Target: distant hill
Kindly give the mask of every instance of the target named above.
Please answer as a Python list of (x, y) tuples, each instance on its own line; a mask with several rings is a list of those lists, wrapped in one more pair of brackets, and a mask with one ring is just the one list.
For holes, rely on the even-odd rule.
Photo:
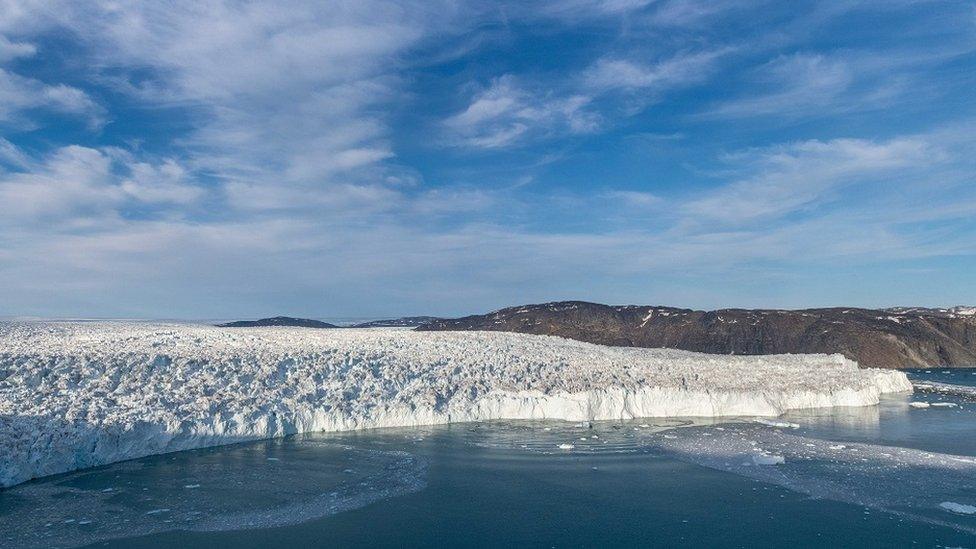
[(235, 321), (217, 325), (220, 327), (229, 327), (233, 328), (244, 327), (270, 327), (274, 326), (285, 327), (326, 328), (339, 328), (336, 325), (316, 320), (280, 316), (276, 317), (268, 318), (250, 321)]
[(377, 320), (358, 324), (350, 326), (354, 328), (400, 327), (416, 327), (425, 324), (441, 320), (441, 318), (428, 316), (415, 316), (413, 317), (405, 317), (394, 319)]
[(886, 309), (832, 308), (798, 310), (762, 310), (728, 309), (708, 311), (655, 306), (612, 306), (585, 302), (571, 301), (511, 307), (490, 313), (449, 320), (436, 320), (418, 327), (422, 331), (469, 330), (505, 331), (558, 336), (600, 344), (642, 347), (660, 347), (721, 354), (841, 353), (865, 367), (903, 368), (938, 366), (976, 366), (976, 307), (959, 307), (948, 309), (901, 308)]

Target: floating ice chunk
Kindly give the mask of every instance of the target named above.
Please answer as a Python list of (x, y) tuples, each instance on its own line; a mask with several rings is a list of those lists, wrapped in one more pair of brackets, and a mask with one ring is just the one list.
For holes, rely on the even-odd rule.
[(931, 406), (936, 407), (944, 407), (949, 408), (959, 406), (955, 403), (949, 402), (937, 402), (935, 403), (931, 403)]
[(149, 511), (144, 514), (148, 515), (153, 515), (165, 513), (171, 511), (171, 509), (167, 508), (162, 508), (158, 509), (154, 509)]
[(937, 382), (928, 382), (924, 383), (917, 383), (912, 386), (921, 393), (933, 393), (951, 396), (963, 397), (972, 400), (976, 400), (976, 387), (972, 386)]
[(929, 408), (930, 406), (931, 405), (927, 402), (915, 401), (909, 403), (909, 406), (915, 408), (920, 409)]
[(840, 450), (845, 449), (848, 447), (845, 445), (841, 444), (837, 444), (835, 445), (831, 445), (828, 447), (832, 450)]
[(202, 485), (198, 484), (187, 484), (189, 485), (185, 485), (184, 488), (189, 489), (195, 489), (200, 487)]
[[(696, 427), (674, 429), (677, 439), (656, 441), (661, 450), (682, 460), (738, 474), (764, 482), (776, 484), (814, 497), (846, 502), (872, 509), (879, 509), (908, 519), (937, 524), (976, 534), (971, 515), (976, 513), (976, 506), (951, 502), (961, 494), (970, 493), (976, 485), (976, 460), (968, 456), (957, 456), (901, 447), (890, 447), (846, 441), (843, 453), (833, 450), (838, 442), (799, 436), (785, 430), (766, 429), (756, 425), (738, 424), (719, 436), (704, 437), (705, 429)], [(762, 467), (753, 460), (756, 455), (784, 456), (786, 462), (773, 467)], [(941, 506), (944, 510), (967, 516), (958, 520), (947, 517), (933, 518), (928, 511)]]
[(951, 512), (960, 514), (971, 515), (976, 514), (976, 506), (957, 503), (955, 502), (940, 502), (940, 507)]
[(572, 444), (564, 443), (558, 446), (559, 449), (566, 450), (571, 450), (575, 448), (576, 447)]
[(752, 457), (753, 464), (758, 465), (780, 465), (785, 463), (785, 458), (779, 455), (761, 454), (754, 454)]
[(760, 419), (753, 420), (757, 423), (769, 426), (781, 428), (789, 428), (796, 429), (800, 427), (800, 424), (783, 421), (760, 418)]

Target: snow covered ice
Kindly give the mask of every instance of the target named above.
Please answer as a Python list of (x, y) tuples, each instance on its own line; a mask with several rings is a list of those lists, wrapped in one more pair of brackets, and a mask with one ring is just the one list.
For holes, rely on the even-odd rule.
[(902, 372), (860, 368), (840, 355), (716, 356), (674, 350), (606, 347), (552, 337), (492, 332), (421, 332), (379, 329), (310, 330), (287, 328), (224, 329), (207, 326), (111, 322), (44, 323), (0, 323), (0, 448), (0, 487), (37, 477), (160, 453), (308, 432), (504, 419), (555, 419), (571, 421), (689, 416), (776, 416), (795, 408), (875, 405), (882, 393), (911, 391), (910, 383)]

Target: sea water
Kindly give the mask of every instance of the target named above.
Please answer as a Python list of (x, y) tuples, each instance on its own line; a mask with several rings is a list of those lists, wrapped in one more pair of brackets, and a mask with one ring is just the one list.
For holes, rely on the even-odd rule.
[[(911, 396), (886, 396), (879, 406), (797, 411), (768, 422), (751, 418), (639, 420), (620, 422), (498, 422), (301, 436), (158, 456), (37, 480), (0, 492), (0, 547), (154, 547), (559, 546), (697, 546), (720, 547), (836, 546), (887, 547), (976, 547), (976, 514), (967, 514), (976, 499), (976, 401), (957, 395), (918, 392)], [(976, 386), (976, 369), (910, 371), (913, 380)]]

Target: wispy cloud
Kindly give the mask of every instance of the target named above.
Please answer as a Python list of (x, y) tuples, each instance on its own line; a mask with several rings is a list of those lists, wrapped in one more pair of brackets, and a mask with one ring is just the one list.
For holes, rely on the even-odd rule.
[(826, 142), (809, 141), (742, 153), (738, 161), (744, 156), (749, 159), (749, 167), (758, 173), (710, 192), (707, 196), (693, 200), (683, 207), (689, 215), (704, 219), (739, 223), (777, 217), (814, 206), (821, 201), (837, 197), (833, 193), (842, 187), (867, 180), (873, 182), (895, 169), (924, 167), (940, 157), (938, 150), (921, 139), (903, 138), (881, 143), (855, 139), (837, 139)]
[(546, 85), (537, 82), (534, 90), (526, 89), (513, 74), (495, 78), (488, 88), (475, 94), (466, 107), (442, 122), (449, 132), (449, 144), (477, 148), (499, 148), (523, 143), (533, 138), (590, 133), (602, 129), (609, 116), (603, 113), (607, 106), (597, 105), (597, 101), (607, 94), (618, 92), (628, 94), (642, 106), (660, 101), (665, 93), (707, 80), (715, 61), (732, 50), (727, 48), (719, 50), (680, 54), (650, 64), (616, 57), (603, 57), (565, 82)]
[(155, 164), (135, 160), (130, 154), (114, 149), (100, 150), (73, 145), (58, 149), (42, 159), (34, 159), (17, 149), (8, 149), (7, 154), (16, 159), (19, 170), (0, 173), (0, 225), (25, 227), (34, 226), (44, 231), (76, 228), (121, 219), (127, 207), (185, 206), (200, 198), (204, 191), (190, 182), (183, 167), (171, 158)]
[(507, 75), (494, 80), (490, 87), (476, 95), (465, 109), (443, 121), (454, 143), (479, 148), (493, 148), (505, 146), (513, 143), (530, 133), (538, 135), (559, 132), (582, 133), (592, 131), (599, 127), (600, 117), (587, 109), (591, 97), (579, 94), (559, 96), (531, 93), (520, 87), (513, 76)]
[(584, 80), (587, 86), (602, 91), (616, 90), (635, 91), (663, 91), (706, 80), (716, 61), (722, 56), (728, 54), (732, 50), (727, 49), (690, 53), (683, 53), (650, 64), (626, 59), (609, 57), (601, 59), (584, 72)]
[(36, 109), (46, 109), (80, 116), (88, 119), (94, 127), (101, 124), (103, 111), (84, 91), (62, 84), (48, 85), (35, 79), (24, 77), (0, 68), (0, 122), (31, 125), (31, 120), (25, 116), (25, 111)]
[(14, 42), (0, 34), (0, 63), (6, 62), (17, 58), (33, 56), (36, 52), (36, 46), (30, 43), (24, 42)]

